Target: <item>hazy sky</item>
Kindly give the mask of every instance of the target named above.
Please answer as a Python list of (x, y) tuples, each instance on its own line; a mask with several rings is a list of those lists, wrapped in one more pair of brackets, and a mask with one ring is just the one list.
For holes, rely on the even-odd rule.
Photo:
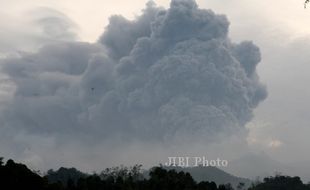
[[(308, 84), (310, 80), (309, 70), (310, 71), (308, 51), (310, 47), (310, 27), (309, 22), (310, 10), (303, 7), (303, 0), (269, 1), (249, 0), (197, 0), (199, 7), (211, 9), (216, 13), (225, 14), (230, 22), (229, 36), (233, 42), (240, 42), (244, 40), (251, 40), (260, 48), (262, 60), (257, 69), (260, 80), (267, 86), (268, 96), (254, 111), (255, 117), (246, 125), (248, 130), (246, 152), (267, 155), (272, 159), (294, 167), (301, 175), (307, 175), (300, 169), (303, 163), (309, 165), (310, 155), (307, 151), (310, 144), (308, 136), (310, 132), (309, 123), (310, 89)], [(115, 14), (124, 16), (129, 19), (133, 19), (140, 14), (147, 1), (139, 0), (126, 1), (122, 0), (77, 0), (0, 0), (0, 56), (5, 57), (14, 55), (22, 51), (36, 52), (38, 48), (51, 43), (73, 41), (96, 42), (102, 34), (110, 16)], [(97, 144), (92, 147), (93, 155), (88, 155), (89, 146), (77, 145), (75, 140), (67, 141), (60, 149), (61, 142), (56, 142), (53, 136), (23, 133), (19, 131), (12, 142), (1, 142), (0, 155), (13, 157), (28, 162), (34, 167), (46, 169), (46, 157), (55, 162), (48, 167), (56, 167), (60, 165), (72, 165), (87, 170), (91, 170), (99, 166), (101, 160), (108, 160), (104, 165), (117, 164), (127, 159), (114, 159), (113, 156), (125, 157), (129, 159), (137, 159), (138, 154), (144, 157), (139, 160), (153, 160), (148, 163), (155, 163), (163, 159), (160, 155), (166, 155), (170, 149), (166, 152), (158, 148), (159, 144), (153, 146), (148, 144), (142, 145), (138, 143), (125, 148), (124, 153), (113, 153), (110, 144)], [(1, 73), (1, 104), (5, 105), (15, 89), (4, 73)], [(219, 155), (232, 148), (223, 143), (219, 143), (206, 149)], [(76, 47), (82, 58), (82, 53), (88, 52), (92, 53), (100, 51), (100, 47), (90, 47), (86, 44), (82, 47)], [(6, 127), (1, 128), (1, 136), (9, 136), (17, 132)], [(141, 150), (145, 150), (148, 146), (153, 148), (159, 154), (149, 155), (141, 154)], [(171, 1), (165, 0), (156, 0), (156, 5), (168, 8)], [(196, 154), (200, 152), (203, 148), (196, 148), (192, 152), (190, 146), (183, 152)], [(53, 155), (41, 156), (48, 153), (41, 149), (49, 149), (60, 151)], [(57, 48), (76, 48), (56, 46), (48, 56), (58, 55)], [(30, 147), (15, 146), (17, 150), (11, 151), (17, 143), (28, 142)], [(241, 154), (243, 150), (236, 148), (241, 142), (232, 138), (232, 141), (236, 142), (235, 151)], [(56, 81), (55, 85), (67, 80), (74, 81), (78, 79), (73, 78)], [(105, 151), (112, 154), (103, 156), (101, 151)], [(46, 81), (56, 76), (44, 76)], [(122, 152), (121, 143), (116, 151)], [(95, 164), (85, 163), (86, 159)], [(242, 175), (246, 174), (241, 171), (236, 173)], [(71, 158), (79, 158), (71, 162)], [(13, 153), (18, 151), (23, 153), (17, 154)], [(182, 149), (175, 152), (182, 153)], [(230, 157), (237, 159), (236, 155)], [(36, 142), (42, 142), (39, 146)], [(97, 155), (98, 159), (92, 159)], [(118, 160), (114, 162), (110, 160)]]

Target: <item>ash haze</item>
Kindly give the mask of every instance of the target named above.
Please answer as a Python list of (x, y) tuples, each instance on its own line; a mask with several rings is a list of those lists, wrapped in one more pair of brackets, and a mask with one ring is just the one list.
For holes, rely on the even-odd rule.
[(86, 171), (97, 171), (107, 167), (123, 164), (127, 165), (141, 163), (147, 167), (166, 161), (167, 157), (175, 155), (221, 157), (230, 161), (229, 172), (245, 177), (271, 174), (276, 171), (302, 176), (306, 180), (310, 180), (308, 167), (310, 156), (306, 151), (309, 144), (308, 135), (310, 96), (306, 81), (310, 80), (307, 51), (310, 43), (308, 35), (310, 28), (307, 24), (310, 12), (303, 9), (303, 1), (276, 1), (270, 2), (238, 0), (234, 1), (216, 0), (195, 1), (191, 0), (162, 0), (151, 2), (141, 0), (127, 1), (66, 1), (31, 0), (27, 1), (13, 0), (2, 4), (0, 11), (1, 18), (0, 53), (1, 58), (0, 121), (0, 155), (25, 162), (34, 168), (43, 170), (65, 166), (73, 166)]

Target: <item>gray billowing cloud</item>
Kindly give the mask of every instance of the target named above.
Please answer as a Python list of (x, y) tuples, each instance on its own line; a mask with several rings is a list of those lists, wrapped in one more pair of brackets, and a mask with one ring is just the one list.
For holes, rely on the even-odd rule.
[(261, 58), (259, 49), (252, 42), (232, 43), (228, 36), (229, 23), (225, 15), (217, 15), (210, 10), (200, 9), (193, 0), (172, 0), (169, 9), (158, 8), (153, 2), (148, 3), (142, 15), (131, 21), (121, 16), (113, 16), (104, 33), (96, 44), (90, 44), (78, 42), (65, 42), (46, 46), (36, 53), (2, 60), (2, 70), (15, 85), (14, 95), (6, 105), (2, 106), (1, 121), (3, 128), (14, 128), (26, 131), (26, 133), (52, 136), (57, 139), (57, 143), (67, 143), (73, 139), (96, 143), (122, 138), (125, 142), (137, 140), (144, 142), (161, 141), (168, 142), (176, 140), (181, 137), (194, 140), (200, 137), (207, 143), (218, 142), (227, 137), (245, 130), (244, 125), (251, 120), (253, 110), (267, 95), (265, 87), (260, 82), (255, 69)]
[(145, 37), (151, 35), (151, 25), (152, 21), (154, 21), (156, 16), (159, 11), (164, 9), (156, 7), (155, 3), (150, 0), (147, 4), (146, 9), (143, 10), (143, 14), (135, 19), (133, 22), (129, 20), (120, 15), (116, 15), (112, 16), (109, 20), (110, 24), (106, 28), (105, 33), (100, 37), (99, 42), (103, 44), (107, 47), (111, 57), (116, 58), (114, 59), (119, 59), (125, 56), (128, 56), (130, 52), (140, 37)]

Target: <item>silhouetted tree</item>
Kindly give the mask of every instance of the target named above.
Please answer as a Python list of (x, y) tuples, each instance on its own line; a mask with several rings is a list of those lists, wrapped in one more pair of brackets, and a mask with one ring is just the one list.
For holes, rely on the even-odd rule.
[(310, 190), (310, 189), (307, 185), (303, 184), (299, 177), (280, 176), (274, 176), (276, 177), (271, 177), (265, 178), (263, 182), (257, 185), (250, 188), (248, 189), (251, 190)]
[(202, 181), (204, 182), (200, 182), (197, 186), (197, 189), (200, 190), (207, 190), (205, 189), (210, 190), (217, 190), (217, 185), (213, 182), (208, 182)]
[(1, 164), (0, 174), (1, 184), (2, 187), (8, 187), (5, 189), (27, 189), (38, 190), (42, 190), (46, 189), (47, 185), (47, 181), (45, 179), (28, 169), (25, 165), (16, 163), (12, 160), (10, 158), (4, 166)]
[[(161, 167), (156, 167), (152, 168), (149, 174), (149, 179), (137, 177), (141, 174), (140, 170), (141, 166), (139, 165), (127, 168), (122, 166), (108, 169), (100, 175), (95, 174), (91, 175), (87, 175), (73, 168), (69, 169), (61, 168), (55, 172), (51, 170), (48, 172), (47, 176), (43, 177), (28, 169), (25, 165), (16, 163), (12, 160), (8, 160), (4, 165), (2, 157), (0, 167), (0, 189), (7, 189), (18, 190), (22, 189), (39, 190), (233, 190), (232, 184), (221, 185), (217, 186), (214, 182), (210, 182), (202, 181), (197, 184), (189, 173), (173, 170), (167, 170)], [(277, 175), (273, 177), (264, 178), (263, 182), (253, 184), (248, 190), (310, 190), (310, 184), (304, 185), (299, 177), (292, 177)], [(238, 190), (243, 190), (245, 185), (244, 183), (240, 183), (237, 187)], [(48, 181), (49, 177), (55, 182)]]
[(237, 190), (243, 190), (243, 189), (245, 185), (245, 183), (239, 183), (237, 187)]
[(229, 184), (221, 185), (220, 184), (218, 190), (233, 190), (233, 186), (232, 188), (231, 184), (227, 183)]
[(150, 189), (153, 190), (157, 189), (170, 190), (176, 190), (195, 189), (197, 185), (189, 173), (179, 172), (174, 171), (176, 170), (170, 170), (168, 171), (160, 167), (156, 167), (151, 170), (150, 175), (150, 179), (148, 180)]
[(85, 174), (79, 171), (75, 168), (67, 168), (61, 167), (56, 171), (52, 170), (52, 169), (47, 171), (46, 178), (48, 179), (49, 183), (56, 183), (60, 182), (62, 185), (67, 186), (68, 180), (72, 180), (75, 185), (79, 179), (82, 178), (86, 178), (87, 176), (87, 174)]
[(134, 180), (139, 180), (143, 179), (143, 176), (141, 171), (142, 165), (137, 164), (132, 167), (127, 167), (123, 166), (108, 168), (101, 172), (100, 175), (101, 178), (104, 179), (108, 177), (113, 177), (114, 181), (115, 180), (119, 177), (120, 177), (124, 180), (129, 179), (127, 178), (131, 178)]

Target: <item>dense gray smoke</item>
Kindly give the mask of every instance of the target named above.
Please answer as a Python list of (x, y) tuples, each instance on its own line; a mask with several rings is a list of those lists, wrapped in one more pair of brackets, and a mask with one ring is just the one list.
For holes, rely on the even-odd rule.
[(199, 9), (194, 0), (172, 0), (170, 9), (159, 8), (153, 2), (148, 3), (142, 15), (131, 21), (121, 16), (112, 16), (105, 31), (96, 44), (77, 42), (65, 42), (46, 46), (36, 53), (23, 55), (19, 57), (2, 60), (2, 70), (14, 84), (16, 89), (12, 98), (1, 107), (1, 136), (5, 133), (13, 136), (12, 129), (24, 131), (29, 134), (52, 136), (56, 138), (59, 144), (68, 142), (72, 139), (95, 143), (111, 139), (123, 138), (126, 142), (131, 140), (152, 141), (167, 141), (182, 137), (193, 139), (200, 137), (207, 142), (221, 141), (221, 137), (225, 137), (244, 130), (244, 125), (251, 119), (253, 110), (266, 96), (266, 89), (259, 81), (255, 68), (260, 61), (260, 51), (252, 42), (232, 43), (228, 37), (229, 22), (225, 16), (216, 14), (209, 10)]

